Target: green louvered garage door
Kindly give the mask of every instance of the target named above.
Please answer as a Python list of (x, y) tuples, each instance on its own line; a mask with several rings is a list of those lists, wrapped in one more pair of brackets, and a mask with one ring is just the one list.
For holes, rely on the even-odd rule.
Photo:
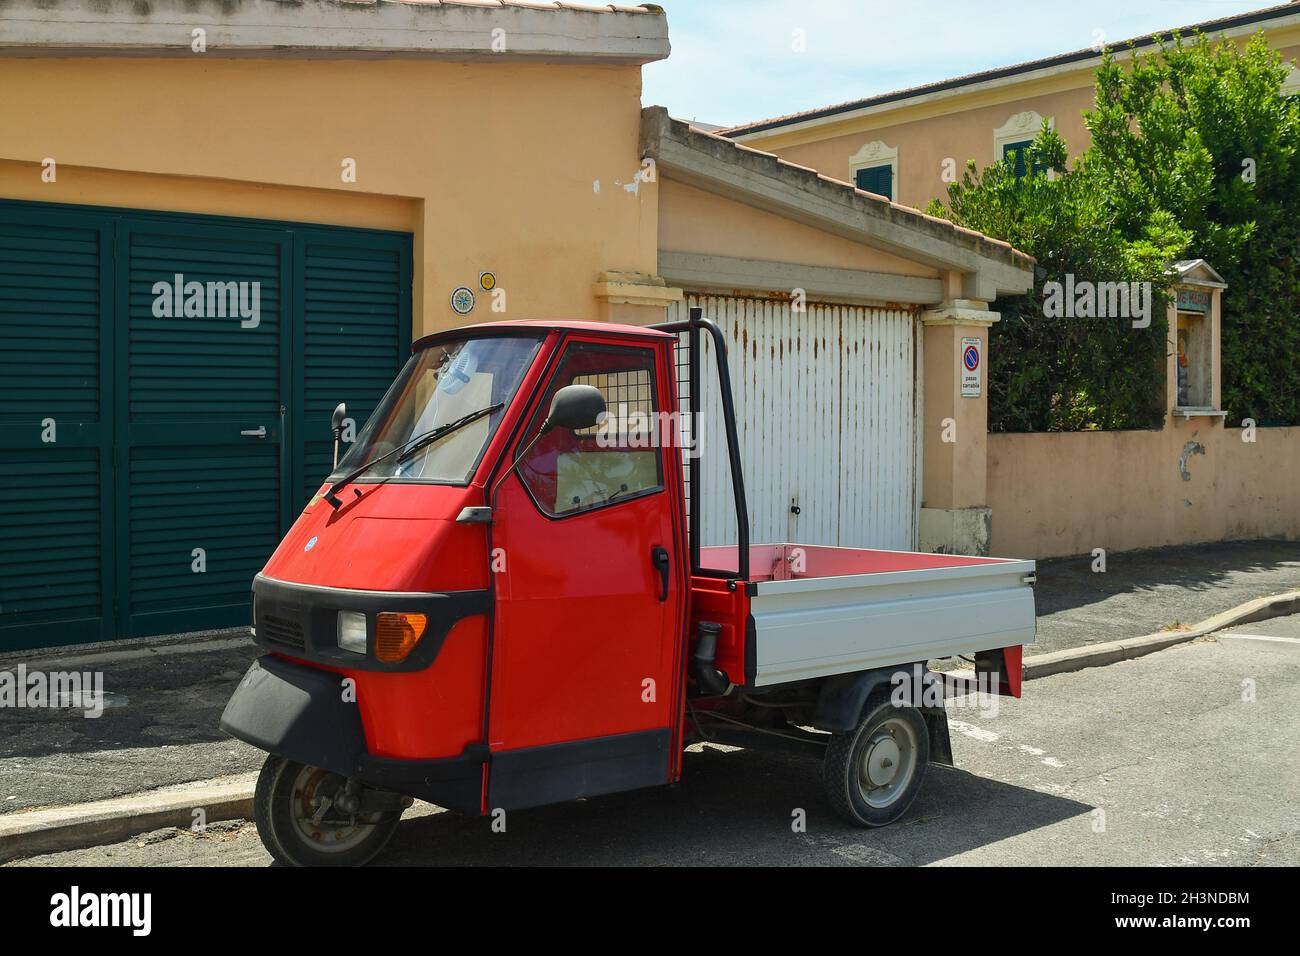
[(0, 650), (244, 624), (250, 580), (330, 467), (330, 412), (342, 400), (358, 426), (367, 418), (405, 356), (410, 337), (410, 238), (405, 234), (0, 202), (0, 489), (12, 506), (0, 510)]
[(314, 493), (332, 466), (333, 439), (329, 424), (333, 408), (341, 401), (346, 403), (354, 434), (365, 423), (395, 376), (395, 355), (403, 362), (409, 351), (409, 256), (395, 256), (392, 248), (377, 247), (364, 237), (337, 231), (331, 234), (311, 233), (299, 247), (302, 282), (302, 328), (304, 360), (298, 368), (302, 378), (296, 385), (308, 426), (303, 435), (302, 470), (295, 480), (305, 500)]
[(87, 216), (50, 212), (37, 225), (0, 210), (0, 492), (6, 505), (0, 509), (0, 648), (39, 645), (38, 635), (45, 631), (53, 642), (67, 642), (76, 634), (93, 641), (110, 635), (114, 570), (102, 560), (112, 542), (112, 486), (103, 480), (112, 469), (112, 419), (107, 386), (111, 379), (112, 344), (105, 315), (112, 283), (112, 225)]

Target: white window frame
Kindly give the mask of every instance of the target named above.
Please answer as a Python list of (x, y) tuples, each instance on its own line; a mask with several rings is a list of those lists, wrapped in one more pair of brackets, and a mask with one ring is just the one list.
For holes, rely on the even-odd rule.
[[(993, 131), (993, 155), (994, 162), (1002, 161), (1005, 146), (1022, 141), (1035, 139), (1042, 126), (1045, 117), (1031, 109), (1012, 115), (1004, 124)], [(1054, 117), (1046, 117), (1050, 128), (1055, 129)]]
[(898, 148), (888, 146), (884, 141), (877, 140), (865, 144), (849, 158), (849, 183), (856, 185), (857, 179), (856, 175), (859, 170), (889, 166), (891, 170), (891, 190), (893, 195), (887, 198), (894, 202), (898, 201), (899, 186), (898, 171)]
[(1287, 77), (1282, 83), (1280, 91), (1283, 97), (1288, 97), (1296, 95), (1300, 95), (1300, 68), (1292, 66)]

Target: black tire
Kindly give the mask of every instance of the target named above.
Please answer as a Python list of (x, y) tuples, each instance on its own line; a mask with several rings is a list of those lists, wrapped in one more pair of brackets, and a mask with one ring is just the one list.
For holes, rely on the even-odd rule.
[[(881, 827), (896, 821), (907, 811), (919, 791), (929, 759), (929, 738), (924, 716), (914, 707), (897, 707), (890, 701), (888, 688), (881, 688), (871, 695), (864, 706), (862, 720), (851, 732), (832, 735), (823, 763), (823, 781), (828, 799), (838, 814), (848, 822), (861, 827)], [(887, 780), (891, 758), (895, 776)], [(909, 766), (902, 767), (904, 754)]]
[(307, 807), (301, 786), (305, 777), (313, 790), (323, 783), (330, 787), (341, 786), (343, 777), (272, 755), (267, 758), (259, 775), (255, 791), (254, 818), (258, 833), (265, 847), (277, 863), (286, 866), (360, 866), (369, 862), (383, 850), (397, 828), (401, 811), (370, 815), (367, 819), (350, 827), (325, 823), (325, 829), (349, 833), (347, 839), (332, 847), (327, 840), (314, 842), (303, 829), (312, 829), (312, 824), (304, 819)]

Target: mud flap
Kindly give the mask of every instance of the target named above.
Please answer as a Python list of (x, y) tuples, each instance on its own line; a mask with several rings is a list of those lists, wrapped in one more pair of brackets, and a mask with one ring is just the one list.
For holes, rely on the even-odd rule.
[(990, 681), (991, 685), (996, 686), (998, 695), (1016, 698), (1021, 697), (1021, 688), (1023, 673), (1023, 646), (1016, 645), (1009, 647), (977, 652), (975, 656), (975, 667), (977, 679), (982, 678)]
[(930, 746), (930, 763), (955, 766), (952, 753), (949, 726), (945, 707), (923, 707), (919, 709), (927, 724)]

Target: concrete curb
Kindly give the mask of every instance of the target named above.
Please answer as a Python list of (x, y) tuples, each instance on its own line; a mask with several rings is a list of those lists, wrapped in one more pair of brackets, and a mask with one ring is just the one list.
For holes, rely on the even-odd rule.
[(88, 803), (0, 815), (0, 862), (70, 849), (76, 849), (118, 842), (164, 827), (192, 827), (196, 807), (204, 810), (207, 823), (251, 817), (257, 772), (194, 782)]
[(1273, 596), (1255, 599), (1203, 621), (1187, 630), (1165, 632), (1049, 653), (1025, 658), (1023, 662), (1023, 678), (1028, 680), (1100, 666), (1138, 657), (1194, 640), (1225, 628), (1300, 612), (1300, 589)]
[[(241, 775), (195, 782), (99, 801), (41, 810), (0, 815), (0, 862), (64, 850), (109, 844), (164, 827), (191, 827), (194, 808), (204, 808), (207, 822), (251, 818), (256, 772)], [(1186, 631), (1161, 633), (1030, 657), (1024, 660), (1024, 679), (1034, 679), (1130, 659), (1190, 641), (1228, 627), (1300, 612), (1300, 590), (1251, 601), (1213, 617)]]

